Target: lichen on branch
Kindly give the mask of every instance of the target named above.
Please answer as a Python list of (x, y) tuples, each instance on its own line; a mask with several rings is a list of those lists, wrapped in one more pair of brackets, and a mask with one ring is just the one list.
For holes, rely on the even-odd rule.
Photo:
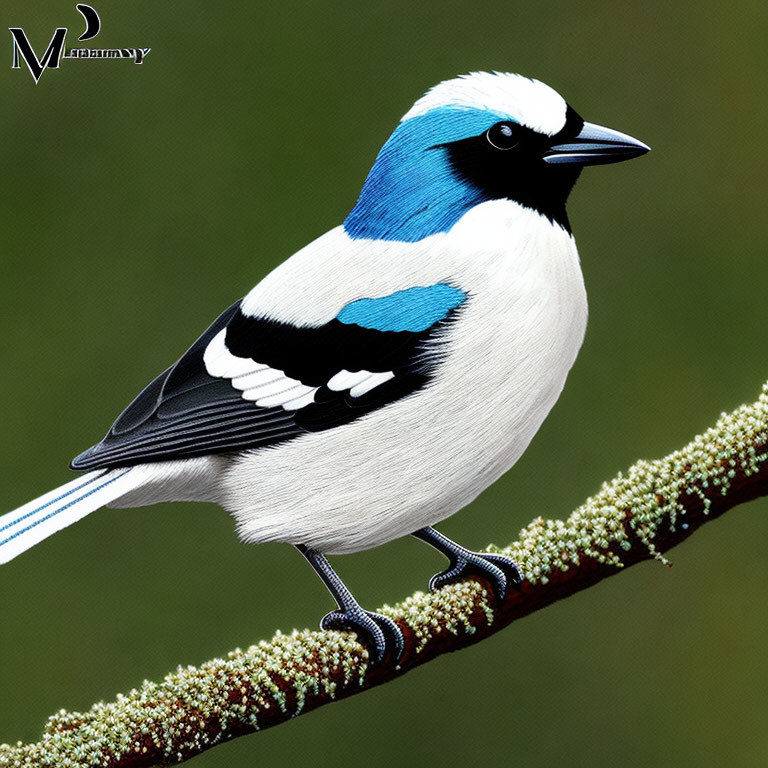
[(109, 703), (99, 703), (86, 713), (60, 712), (49, 719), (39, 743), (0, 746), (0, 768), (127, 768), (175, 764), (203, 752), (221, 742), (283, 722), (322, 705), (388, 681), (441, 654), (479, 641), (516, 619), (574, 593), (643, 559), (663, 559), (663, 552), (682, 541), (703, 524), (743, 501), (768, 494), (768, 383), (757, 401), (722, 415), (716, 424), (679, 450), (657, 461), (640, 461), (608, 483), (564, 520), (535, 519), (508, 548), (487, 548), (514, 557), (524, 576), (523, 586), (498, 605), (484, 583), (472, 581), (449, 585), (432, 594), (416, 593), (398, 605), (379, 609), (399, 623), (407, 645), (400, 665), (369, 666), (367, 652), (353, 634), (307, 630), (274, 637), (244, 651), (239, 649), (196, 667), (181, 667), (158, 684), (150, 681)]

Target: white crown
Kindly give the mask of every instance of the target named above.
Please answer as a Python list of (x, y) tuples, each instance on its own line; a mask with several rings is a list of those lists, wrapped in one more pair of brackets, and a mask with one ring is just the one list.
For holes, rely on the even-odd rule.
[(555, 90), (542, 82), (511, 73), (487, 72), (475, 72), (438, 83), (426, 92), (402, 118), (401, 122), (440, 107), (451, 107), (488, 110), (503, 114), (511, 119), (536, 131), (550, 136), (559, 132), (565, 126), (567, 103)]

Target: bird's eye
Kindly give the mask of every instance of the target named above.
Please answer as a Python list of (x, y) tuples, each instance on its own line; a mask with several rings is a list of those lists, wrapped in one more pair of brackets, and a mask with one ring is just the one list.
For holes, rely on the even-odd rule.
[(506, 121), (494, 124), (486, 133), (487, 141), (495, 148), (499, 150), (507, 150), (511, 149), (517, 145), (519, 141), (518, 126), (516, 123)]

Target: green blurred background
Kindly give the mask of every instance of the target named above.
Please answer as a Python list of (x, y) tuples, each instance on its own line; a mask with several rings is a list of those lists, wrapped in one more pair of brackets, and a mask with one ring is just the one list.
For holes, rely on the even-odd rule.
[[(508, 542), (534, 515), (563, 516), (610, 477), (640, 457), (654, 458), (676, 448), (725, 410), (756, 397), (767, 372), (765, 331), (768, 174), (768, 6), (763, 2), (443, 2), (225, 4), (95, 1), (104, 26), (90, 47), (152, 46), (148, 61), (67, 61), (35, 85), (26, 70), (11, 70), (11, 36), (1, 46), (0, 178), (3, 186), (0, 234), (0, 420), (0, 511), (8, 510), (68, 479), (67, 460), (96, 440), (143, 385), (175, 359), (214, 317), (293, 251), (343, 220), (379, 147), (400, 116), (429, 85), (476, 68), (520, 71), (551, 83), (588, 119), (629, 132), (654, 147), (642, 161), (586, 171), (569, 205), (591, 302), (587, 340), (558, 405), (517, 467), (442, 530), (469, 546)], [(768, 502), (759, 500), (706, 527), (673, 554), (673, 570), (650, 562), (520, 622), (481, 645), (436, 661), (395, 682), (270, 731), (218, 747), (195, 761), (200, 768), (285, 763), (450, 766), (498, 760), (519, 765), (615, 766), (758, 765), (768, 756), (766, 630)], [(296, 627), (314, 626), (330, 605), (325, 589), (287, 545), (243, 546), (234, 535), (232, 521), (216, 506), (181, 504), (95, 514), (0, 569), (0, 742), (37, 739), (45, 717), (61, 707), (79, 709), (172, 670)], [(422, 588), (442, 561), (414, 540), (334, 560), (361, 601), (372, 607)], [(0, 28), (22, 25), (40, 50), (57, 26), (70, 26), (70, 46), (82, 27), (73, 2), (3, 0)]]

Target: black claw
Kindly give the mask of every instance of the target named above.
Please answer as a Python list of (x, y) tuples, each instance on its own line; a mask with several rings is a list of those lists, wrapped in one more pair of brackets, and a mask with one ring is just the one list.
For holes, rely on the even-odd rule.
[(377, 666), (385, 661), (389, 656), (396, 664), (401, 658), (404, 651), (404, 639), (401, 631), (396, 623), (388, 617), (373, 612), (362, 610), (358, 611), (349, 611), (335, 610), (325, 615), (320, 623), (321, 628), (325, 630), (351, 631), (357, 633), (360, 640), (368, 649), (372, 664)]
[(463, 581), (468, 577), (477, 576), (490, 582), (498, 600), (503, 600), (510, 585), (517, 587), (522, 583), (522, 577), (516, 565), (511, 559), (501, 555), (466, 551), (455, 557), (450, 567), (432, 577), (429, 584), (430, 591), (434, 591), (447, 584)]
[(480, 553), (481, 557), (495, 565), (503, 571), (507, 578), (508, 584), (517, 588), (521, 585), (523, 580), (522, 575), (516, 563), (510, 558), (502, 555), (487, 553)]

